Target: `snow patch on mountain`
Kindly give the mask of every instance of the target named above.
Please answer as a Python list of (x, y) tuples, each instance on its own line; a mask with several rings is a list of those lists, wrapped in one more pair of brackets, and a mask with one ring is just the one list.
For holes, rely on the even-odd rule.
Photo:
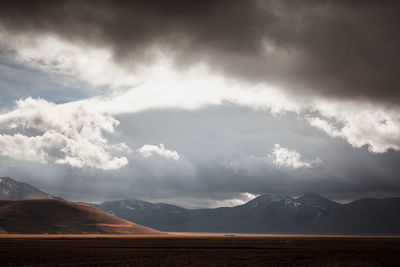
[(11, 181), (11, 179), (7, 177), (0, 177), (0, 186), (4, 194), (9, 195), (13, 193), (20, 192), (20, 188), (18, 185)]

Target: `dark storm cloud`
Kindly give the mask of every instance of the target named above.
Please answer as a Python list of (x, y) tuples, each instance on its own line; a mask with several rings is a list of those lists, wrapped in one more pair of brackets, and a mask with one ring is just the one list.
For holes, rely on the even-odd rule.
[(174, 58), (177, 66), (181, 67), (200, 62), (205, 62), (214, 69), (229, 75), (253, 81), (267, 81), (298, 93), (308, 93), (333, 97), (356, 98), (400, 104), (400, 75), (400, 37), (398, 32), (400, 5), (399, 1), (3, 1), (0, 5), (0, 22), (7, 31), (26, 34), (51, 33), (71, 41), (89, 45), (109, 47), (113, 50), (115, 60), (126, 67), (148, 63), (154, 58), (149, 48), (159, 48)]

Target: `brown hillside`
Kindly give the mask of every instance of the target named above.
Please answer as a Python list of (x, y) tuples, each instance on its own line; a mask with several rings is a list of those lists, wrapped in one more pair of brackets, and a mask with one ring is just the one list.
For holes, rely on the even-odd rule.
[(0, 201), (0, 232), (27, 234), (128, 234), (158, 234), (161, 233), (153, 229), (136, 224), (114, 216), (92, 206), (80, 203), (61, 200), (45, 199), (38, 199), (36, 200), (8, 201)]

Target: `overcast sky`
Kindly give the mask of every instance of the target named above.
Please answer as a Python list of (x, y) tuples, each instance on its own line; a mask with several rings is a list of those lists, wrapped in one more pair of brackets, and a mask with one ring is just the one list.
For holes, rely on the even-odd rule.
[(0, 6), (0, 175), (23, 181), (66, 199), (97, 202), (106, 200), (132, 198), (173, 203), (186, 207), (214, 207), (240, 204), (260, 194), (269, 193), (297, 196), (310, 191), (339, 200), (350, 200), (366, 196), (385, 197), (400, 195), (400, 37), (398, 33), (400, 4), (395, 1), (311, 1), (1, 1)]

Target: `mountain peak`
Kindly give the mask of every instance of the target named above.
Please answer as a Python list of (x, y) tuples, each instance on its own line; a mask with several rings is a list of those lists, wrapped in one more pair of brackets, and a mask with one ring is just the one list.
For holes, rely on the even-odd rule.
[(17, 183), (17, 181), (9, 177), (0, 177), (0, 183), (5, 182), (12, 182)]
[(54, 198), (50, 195), (28, 184), (21, 182), (15, 180), (9, 177), (0, 177), (0, 200), (14, 200), (37, 199), (47, 199)]
[(285, 202), (283, 203), (287, 205), (290, 204), (296, 205), (297, 201), (293, 198), (288, 196), (277, 195), (273, 194), (263, 194), (251, 200), (245, 204), (243, 205), (248, 206), (254, 208), (262, 205), (274, 203), (279, 202)]
[(10, 195), (17, 192), (20, 192), (20, 189), (19, 182), (16, 181), (9, 177), (0, 177), (0, 194), (3, 195), (9, 196)]

